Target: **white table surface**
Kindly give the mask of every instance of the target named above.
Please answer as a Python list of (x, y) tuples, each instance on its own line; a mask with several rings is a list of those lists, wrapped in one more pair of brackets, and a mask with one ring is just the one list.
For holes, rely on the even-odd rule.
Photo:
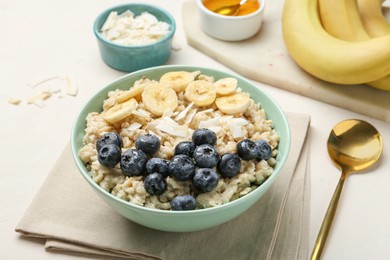
[[(124, 73), (111, 69), (102, 62), (92, 30), (93, 19), (103, 10), (113, 5), (125, 3), (125, 1), (77, 0), (34, 0), (1, 0), (0, 5), (0, 22), (1, 26), (0, 43), (0, 127), (1, 138), (0, 153), (1, 163), (0, 206), (0, 259), (81, 259), (78, 257), (45, 252), (42, 240), (21, 238), (14, 229), (64, 148), (69, 141), (71, 127), (79, 110), (89, 97), (98, 90)], [(306, 113), (311, 115), (310, 147), (311, 181), (310, 248), (312, 248), (324, 215), (341, 173), (331, 162), (326, 151), (326, 142), (330, 129), (342, 119), (357, 118), (369, 121), (382, 133), (385, 147), (381, 162), (364, 175), (351, 175), (345, 185), (336, 218), (322, 259), (390, 259), (389, 245), (390, 241), (390, 152), (390, 124), (367, 117), (272, 87), (256, 83), (274, 97), (286, 111)], [(229, 69), (189, 46), (186, 41), (182, 25), (181, 5), (185, 0), (166, 1), (151, 0), (147, 2), (166, 8), (176, 18), (177, 30), (174, 40), (174, 47), (180, 50), (174, 51), (167, 64), (180, 64), (205, 66), (228, 71)], [(61, 99), (55, 97), (48, 100), (46, 107), (42, 108), (26, 104), (26, 99), (38, 91), (28, 85), (52, 76), (73, 74), (77, 80), (79, 91), (76, 97), (66, 96)], [(16, 107), (8, 103), (8, 99), (13, 97), (22, 99), (22, 103)]]

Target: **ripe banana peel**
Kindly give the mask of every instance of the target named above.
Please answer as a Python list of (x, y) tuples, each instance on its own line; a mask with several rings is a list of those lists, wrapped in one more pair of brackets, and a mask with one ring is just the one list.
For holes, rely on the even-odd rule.
[(369, 34), (366, 31), (359, 13), (358, 9), (357, 0), (318, 0), (319, 4), (319, 10), (321, 22), (324, 28), (328, 33), (337, 38), (342, 40), (351, 41), (362, 41), (367, 40), (371, 38)]
[[(337, 38), (343, 40), (355, 42), (368, 40), (372, 38), (365, 28), (360, 14), (357, 0), (319, 0), (319, 11), (322, 24), (327, 32)], [(380, 89), (390, 91), (390, 75), (386, 76), (373, 82), (365, 83), (369, 86)], [(369, 0), (374, 2), (377, 1), (377, 4), (381, 5), (382, 0)]]
[(287, 48), (294, 61), (303, 69), (309, 73), (323, 80), (338, 84), (363, 84), (377, 80), (390, 74), (390, 35), (358, 42), (352, 42), (339, 39), (329, 34), (322, 26), (318, 9), (319, 5), (318, 0), (286, 0), (283, 11), (282, 22), (282, 28), (284, 40)]
[(382, 12), (382, 4), (385, 0), (357, 0), (358, 4), (359, 11), (361, 15), (364, 26), (370, 36), (374, 37), (378, 37), (385, 36), (390, 34), (390, 23), (386, 19)]

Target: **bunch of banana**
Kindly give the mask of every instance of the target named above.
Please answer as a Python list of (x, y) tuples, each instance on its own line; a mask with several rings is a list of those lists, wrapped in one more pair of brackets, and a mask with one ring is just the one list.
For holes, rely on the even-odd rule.
[(385, 0), (358, 0), (358, 5), (359, 11), (361, 15), (364, 26), (368, 33), (372, 37), (378, 37), (385, 36), (390, 34), (390, 24), (382, 12), (382, 5)]
[[(367, 2), (371, 7), (375, 2), (381, 13), (382, 0), (286, 0), (282, 18), (282, 27), (285, 44), (291, 56), (298, 65), (313, 76), (332, 83), (348, 85), (357, 84), (367, 84), (373, 87), (390, 91), (390, 33), (383, 33), (380, 38), (370, 33), (360, 10)], [(370, 24), (379, 23), (371, 19)], [(368, 19), (369, 15), (364, 16)], [(384, 21), (388, 23), (383, 17)]]

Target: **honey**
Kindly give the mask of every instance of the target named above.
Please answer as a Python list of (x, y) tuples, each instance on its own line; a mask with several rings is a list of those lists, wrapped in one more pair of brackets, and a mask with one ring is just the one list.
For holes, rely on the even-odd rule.
[[(214, 12), (219, 9), (220, 11), (222, 8), (227, 10), (230, 7), (232, 7), (239, 4), (240, 0), (203, 0), (203, 5), (209, 10)], [(254, 12), (260, 8), (260, 4), (258, 0), (248, 0), (247, 2), (240, 7), (238, 13), (234, 15), (237, 16), (242, 16), (250, 14)], [(220, 12), (218, 13), (224, 15), (224, 13)]]

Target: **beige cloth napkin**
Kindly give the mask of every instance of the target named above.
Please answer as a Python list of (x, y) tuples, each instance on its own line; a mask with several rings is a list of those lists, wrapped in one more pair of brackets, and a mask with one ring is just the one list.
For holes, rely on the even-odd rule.
[(187, 233), (176, 233), (157, 231), (139, 225), (121, 216), (103, 202), (86, 182), (78, 171), (71, 156), (70, 145), (67, 146), (28, 209), (16, 227), (16, 231), (25, 236), (45, 238), (45, 250), (74, 254), (83, 254), (109, 258), (118, 257), (132, 259), (246, 259), (306, 259), (308, 248), (308, 224), (309, 174), (307, 166), (308, 156), (308, 141), (306, 137), (309, 126), (310, 118), (306, 115), (289, 113), (288, 117), (292, 134), (292, 146), (289, 158), (280, 176), (261, 200), (240, 216), (226, 223), (207, 230)]

